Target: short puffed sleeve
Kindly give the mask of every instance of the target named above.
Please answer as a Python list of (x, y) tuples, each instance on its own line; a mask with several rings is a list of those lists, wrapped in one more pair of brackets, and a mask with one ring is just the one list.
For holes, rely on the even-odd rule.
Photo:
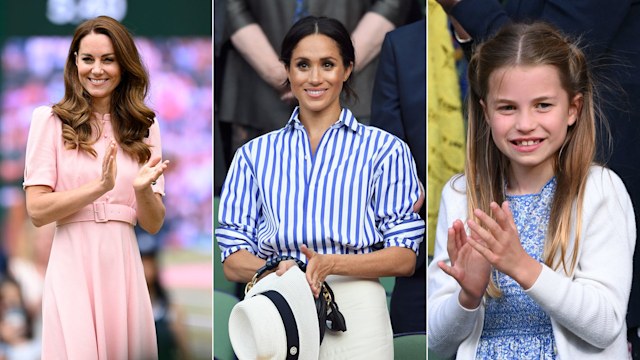
[(25, 160), (24, 177), (23, 188), (35, 185), (45, 185), (54, 189), (57, 181), (57, 149), (60, 142), (61, 130), (61, 122), (53, 113), (51, 107), (45, 106), (37, 107), (33, 112), (28, 136)]

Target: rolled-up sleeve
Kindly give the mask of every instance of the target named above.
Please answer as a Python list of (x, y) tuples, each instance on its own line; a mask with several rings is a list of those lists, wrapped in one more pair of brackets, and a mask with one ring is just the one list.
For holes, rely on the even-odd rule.
[(382, 160), (375, 187), (374, 206), (379, 231), (383, 235), (385, 247), (399, 246), (411, 249), (417, 253), (420, 244), (424, 238), (425, 222), (413, 211), (413, 207), (420, 195), (420, 187), (413, 158), (406, 144), (397, 138)]
[(218, 217), (219, 225), (215, 232), (217, 241), (221, 251), (223, 261), (230, 255), (240, 250), (246, 250), (253, 254), (258, 253), (257, 230), (258, 217), (260, 212), (259, 193), (253, 170), (248, 159), (246, 148), (240, 148), (236, 154), (233, 160), (222, 190)]

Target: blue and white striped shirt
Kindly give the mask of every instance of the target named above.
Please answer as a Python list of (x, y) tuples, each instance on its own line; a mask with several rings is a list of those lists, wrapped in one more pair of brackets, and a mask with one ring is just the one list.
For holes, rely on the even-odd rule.
[(318, 144), (315, 155), (312, 155), (308, 136), (298, 117), (297, 107), (285, 127), (252, 140), (240, 148), (236, 153), (222, 190), (219, 212), (219, 225), (216, 234), (223, 261), (234, 252), (244, 249), (261, 258), (266, 259), (280, 255), (289, 255), (307, 261), (299, 249), (302, 243), (321, 254), (356, 254), (372, 252), (374, 244), (385, 247), (396, 246), (409, 248), (417, 252), (424, 235), (425, 222), (411, 209), (419, 196), (419, 183), (414, 162), (407, 145), (395, 136), (377, 128), (359, 124), (349, 109), (343, 108), (338, 121), (327, 130)]

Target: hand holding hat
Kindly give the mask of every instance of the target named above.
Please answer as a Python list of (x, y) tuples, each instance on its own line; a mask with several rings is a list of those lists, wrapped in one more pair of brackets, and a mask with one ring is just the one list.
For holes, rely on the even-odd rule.
[(331, 260), (330, 256), (319, 254), (311, 249), (307, 248), (304, 244), (300, 246), (301, 252), (307, 257), (308, 261), (306, 268), (306, 275), (307, 281), (312, 290), (314, 297), (317, 298), (322, 290), (322, 285), (328, 275), (330, 274), (334, 264)]
[(296, 266), (289, 268), (281, 277), (274, 273), (269, 274), (254, 285), (247, 293), (244, 300), (235, 305), (230, 315), (229, 322), (229, 335), (234, 351), (240, 360), (249, 359), (318, 359), (320, 343), (319, 324), (315, 302), (304, 273)]

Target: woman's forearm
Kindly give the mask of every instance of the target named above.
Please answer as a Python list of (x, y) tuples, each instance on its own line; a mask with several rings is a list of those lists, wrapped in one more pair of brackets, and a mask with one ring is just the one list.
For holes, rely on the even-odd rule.
[(100, 180), (95, 180), (75, 189), (66, 191), (54, 192), (50, 187), (41, 185), (32, 186), (26, 187), (26, 201), (27, 211), (34, 225), (38, 227), (57, 221), (77, 212), (97, 199), (105, 193), (108, 189), (104, 187)]
[[(223, 264), (224, 275), (228, 280), (236, 282), (245, 283), (250, 282), (258, 269), (265, 265), (266, 261), (257, 257), (246, 250), (240, 250), (228, 256), (225, 260)], [(213, 260), (217, 262), (217, 259)]]
[(390, 247), (366, 254), (350, 254), (344, 255), (330, 254), (325, 256), (330, 257), (334, 265), (331, 274), (370, 278), (393, 276), (410, 276), (414, 273), (417, 255), (413, 250), (400, 247)]
[(138, 223), (140, 227), (149, 233), (154, 234), (158, 232), (163, 224), (166, 210), (162, 200), (162, 196), (153, 192), (151, 185), (143, 189), (135, 191), (137, 209), (136, 210)]
[(352, 39), (354, 44), (356, 60), (355, 65), (355, 72), (359, 71), (368, 65), (379, 53), (386, 33), (394, 29), (394, 24), (381, 15), (374, 12), (368, 12), (363, 17), (352, 34)]
[[(350, 276), (366, 278), (373, 278), (389, 276), (411, 276), (415, 270), (416, 256), (415, 252), (410, 249), (398, 247), (390, 247), (367, 254), (333, 254), (321, 255), (333, 264), (331, 268), (330, 274)], [(225, 276), (228, 280), (232, 281), (245, 283), (251, 281), (257, 270), (263, 266), (267, 262), (244, 250), (240, 250), (227, 257), (223, 264), (223, 268)]]
[(241, 28), (231, 36), (231, 41), (235, 47), (243, 57), (258, 74), (261, 78), (275, 89), (283, 92), (284, 86), (287, 76), (284, 65), (280, 62), (277, 54), (269, 42), (265, 34), (258, 24), (251, 24)]

